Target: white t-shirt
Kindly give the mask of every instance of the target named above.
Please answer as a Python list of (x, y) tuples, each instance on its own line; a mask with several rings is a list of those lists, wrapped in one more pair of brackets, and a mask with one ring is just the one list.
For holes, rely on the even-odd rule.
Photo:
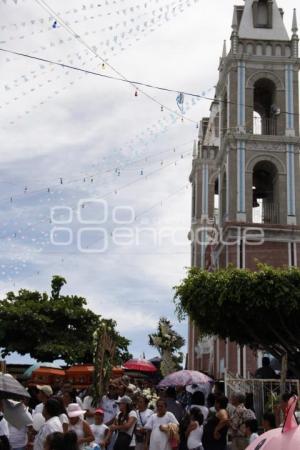
[(135, 427), (136, 425), (137, 419), (137, 415), (136, 411), (132, 410), (129, 414), (129, 418), (133, 417), (135, 420), (133, 424), (126, 432), (127, 434), (132, 435)]
[(69, 424), (69, 420), (67, 415), (64, 413), (63, 413), (59, 415), (59, 419), (60, 419), (62, 425), (67, 424)]
[(42, 414), (43, 412), (44, 407), (44, 403), (39, 403), (35, 408), (32, 413), (33, 415), (38, 413)]
[[(28, 440), (28, 427), (24, 426), (19, 429), (8, 423), (9, 433), (9, 441), (12, 448), (12, 449), (16, 449), (26, 447)], [(24, 406), (24, 409), (27, 413), (29, 418), (32, 418), (28, 408)]]
[(99, 425), (93, 424), (90, 426), (95, 438), (95, 442), (99, 445), (105, 438), (106, 432), (109, 428), (104, 424)]
[(100, 406), (103, 409), (104, 413), (104, 423), (106, 424), (112, 420), (117, 416), (118, 412), (118, 406), (116, 402), (116, 400), (108, 398), (108, 396), (103, 396)]
[(26, 447), (28, 440), (27, 433), (28, 429), (25, 426), (20, 429), (16, 428), (9, 424), (9, 441), (12, 448), (12, 449), (16, 449)]
[[(87, 395), (89, 396), (85, 396), (83, 402), (83, 410), (91, 412), (91, 413), (95, 413), (96, 409), (96, 408), (92, 406), (93, 398), (94, 397)], [(86, 417), (85, 419), (90, 425), (94, 424), (94, 418), (92, 417)]]
[(36, 436), (34, 441), (33, 450), (44, 450), (44, 444), (46, 439), (49, 434), (56, 432), (61, 432), (62, 434), (63, 430), (62, 425), (60, 420), (59, 417), (55, 416), (46, 421), (45, 423), (41, 428)]
[(149, 450), (171, 450), (171, 447), (169, 443), (168, 433), (160, 431), (160, 425), (167, 425), (172, 423), (178, 425), (178, 421), (172, 412), (167, 412), (163, 417), (158, 417), (156, 413), (150, 416), (145, 426), (146, 429), (151, 430), (150, 444)]
[(150, 409), (146, 409), (146, 410), (142, 412), (137, 410), (137, 427), (139, 428), (143, 428), (147, 422), (149, 418), (153, 415), (153, 411)]
[[(134, 431), (136, 425), (137, 419), (137, 415), (136, 411), (132, 410), (129, 414), (129, 416), (127, 417), (131, 418), (131, 417), (135, 418), (135, 420), (132, 426), (126, 431), (122, 431), (131, 436), (132, 436), (132, 441), (131, 439), (130, 447), (134, 447), (136, 445), (136, 441)], [(118, 415), (119, 416), (120, 412)]]
[(83, 409), (83, 403), (80, 397), (78, 396), (76, 396), (76, 403), (81, 407), (79, 408)]
[(188, 438), (187, 445), (188, 449), (195, 449), (202, 446), (203, 428), (203, 426), (201, 426), (198, 424), (196, 429), (191, 431)]

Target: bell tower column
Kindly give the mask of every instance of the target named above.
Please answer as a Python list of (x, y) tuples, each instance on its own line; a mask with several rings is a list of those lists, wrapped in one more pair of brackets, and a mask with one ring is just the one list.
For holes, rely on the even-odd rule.
[[(236, 220), (239, 222), (246, 222), (245, 188), (245, 153), (246, 149), (244, 140), (237, 140), (237, 215)], [(244, 61), (239, 61), (237, 68), (238, 83), (237, 102), (237, 118), (238, 132), (242, 134), (245, 133), (246, 125), (245, 97), (246, 93), (245, 91), (246, 77), (246, 65)]]

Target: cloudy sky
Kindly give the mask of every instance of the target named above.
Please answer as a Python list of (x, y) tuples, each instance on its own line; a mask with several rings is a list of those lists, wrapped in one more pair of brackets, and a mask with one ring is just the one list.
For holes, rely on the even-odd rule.
[[(190, 191), (188, 178), (191, 167), (192, 144), (197, 135), (196, 122), (209, 111), (209, 102), (186, 96), (184, 105), (185, 119), (181, 121), (176, 103), (177, 94), (145, 89), (137, 94), (131, 85), (94, 76), (0, 52), (0, 116), (1, 150), (0, 183), (1, 223), (0, 236), (1, 260), (0, 264), (1, 294), (21, 288), (49, 290), (52, 274), (60, 274), (68, 280), (63, 292), (86, 296), (90, 308), (106, 317), (117, 319), (119, 331), (132, 340), (131, 351), (137, 356), (145, 352), (148, 357), (156, 353), (147, 344), (147, 335), (154, 330), (161, 314), (171, 318), (179, 332), (186, 335), (187, 323), (178, 324), (174, 315), (172, 286), (180, 282), (190, 261), (188, 234), (190, 218)], [(244, 2), (228, 0), (146, 0), (65, 0), (0, 0), (0, 47), (110, 75), (117, 74), (110, 66), (127, 78), (182, 91), (212, 96), (217, 79), (217, 69), (224, 38), (229, 40), (233, 4)], [(282, 0), (287, 28), (291, 28), (292, 10), (297, 0)], [(60, 16), (83, 42), (73, 36), (60, 23), (53, 29), (54, 15), (49, 12), (49, 7)], [(102, 59), (108, 61), (103, 68)]]

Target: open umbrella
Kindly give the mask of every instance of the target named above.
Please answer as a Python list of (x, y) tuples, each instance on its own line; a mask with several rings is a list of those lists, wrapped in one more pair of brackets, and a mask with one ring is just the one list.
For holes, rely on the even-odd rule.
[(144, 372), (153, 373), (157, 371), (157, 369), (150, 361), (143, 359), (132, 359), (130, 360), (124, 364), (124, 368), (127, 370), (142, 372)]
[(11, 399), (16, 400), (21, 399), (24, 397), (30, 398), (30, 396), (26, 389), (11, 375), (9, 374), (0, 373), (0, 398), (5, 399)]
[(36, 363), (31, 366), (27, 369), (25, 371), (23, 374), (22, 378), (27, 379), (31, 378), (33, 372), (38, 369), (42, 367), (58, 369), (61, 369), (61, 366), (55, 363), (51, 362), (42, 362), (40, 363)]
[(213, 380), (202, 372), (195, 371), (189, 370), (181, 370), (171, 374), (167, 376), (157, 385), (161, 388), (165, 388), (171, 386), (183, 386), (203, 384), (213, 383)]

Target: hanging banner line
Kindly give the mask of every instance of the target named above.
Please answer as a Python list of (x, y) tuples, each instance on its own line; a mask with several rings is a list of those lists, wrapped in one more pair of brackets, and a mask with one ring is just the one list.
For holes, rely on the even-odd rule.
[[(54, 15), (55, 20), (71, 35), (82, 45), (86, 48), (99, 59), (102, 63), (106, 63), (108, 67), (116, 73), (120, 77), (128, 80), (123, 74), (110, 63), (107, 63), (104, 57), (101, 55), (76, 32), (68, 25), (66, 23), (51, 7), (47, 4), (45, 0), (35, 0), (37, 4), (50, 13)], [(139, 92), (151, 101), (155, 103), (163, 108), (165, 107), (168, 111), (172, 112), (182, 118), (184, 116), (168, 107), (163, 105), (155, 98), (143, 90), (138, 86), (131, 83), (132, 88)], [(197, 123), (191, 119), (187, 117), (185, 119), (191, 122)], [(200, 0), (194, 0), (194, 2), (198, 2)], [(168, 16), (165, 20), (169, 20)]]
[[(41, 18), (37, 19), (33, 19), (28, 22), (23, 22), (20, 24), (15, 23), (7, 25), (0, 26), (0, 31), (12, 31), (14, 34), (7, 38), (6, 36), (6, 41), (0, 41), (0, 43), (7, 43), (14, 40), (23, 39), (30, 37), (36, 34), (40, 34), (45, 33), (49, 31), (53, 32), (53, 29), (57, 28), (57, 25), (53, 27), (54, 21), (55, 23), (53, 16), (49, 16), (48, 19)], [(85, 22), (112, 15), (110, 11), (109, 13), (105, 14), (100, 14), (89, 16), (85, 16), (81, 18), (72, 22), (65, 22), (69, 24), (68, 25), (84, 23)], [(158, 3), (158, 1), (154, 2), (154, 0), (149, 0), (148, 3), (149, 4), (137, 5), (128, 9), (129, 16), (132, 15), (135, 11), (137, 12), (145, 9), (146, 11), (151, 3)], [(127, 9), (124, 9), (113, 12), (118, 16), (126, 16), (127, 20), (133, 22), (136, 18), (129, 18), (127, 14)], [(162, 12), (165, 9), (169, 10), (173, 5), (178, 5), (178, 1), (174, 1), (171, 5), (167, 5), (161, 6), (154, 10)], [(27, 27), (27, 26), (31, 28), (31, 32), (27, 34), (22, 33), (21, 35), (17, 36), (15, 35), (16, 30), (23, 29)], [(101, 30), (109, 29), (111, 30), (118, 27), (118, 24), (114, 25), (111, 25)], [(32, 30), (36, 25), (40, 27), (38, 30)], [(140, 15), (146, 14), (149, 15), (151, 12), (146, 12)], [(61, 14), (66, 16), (69, 11)]]
[[(33, 106), (33, 109), (36, 109), (36, 107), (43, 105), (49, 100), (53, 97), (49, 96), (47, 98), (42, 101), (37, 105)], [(124, 43), (116, 43), (121, 47), (121, 51), (125, 50), (124, 45)], [(27, 75), (23, 75), (24, 82), (28, 81)], [(24, 117), (28, 114), (29, 114), (30, 111), (26, 110), (24, 115), (22, 116)], [(5, 89), (7, 90), (11, 89), (9, 85), (5, 85)], [(36, 88), (31, 88), (28, 93), (29, 93), (33, 92)], [(62, 92), (57, 90), (53, 92), (56, 96), (59, 92)], [(32, 74), (35, 79), (34, 72), (38, 73), (38, 71), (31, 71)], [(18, 100), (20, 96), (19, 94), (19, 97), (14, 97), (14, 101)], [(22, 96), (23, 96), (28, 94), (26, 92), (22, 92)], [(6, 101), (4, 105), (8, 105), (11, 103)], [(14, 121), (10, 121), (10, 125), (14, 125)], [(75, 82), (70, 82), (69, 84), (71, 87), (74, 83)], [(51, 83), (52, 81), (47, 79), (47, 83)], [(43, 87), (43, 85), (39, 83), (38, 87)], [(19, 119), (21, 118), (20, 114), (16, 117)], [(90, 51), (86, 50), (85, 50), (86, 55)], [(150, 33), (154, 31), (153, 27), (150, 31)], [(61, 78), (61, 74), (60, 76), (56, 77), (56, 79), (57, 79)], [(81, 59), (78, 52), (76, 55)], [(93, 58), (90, 58), (89, 61), (93, 61)], [(69, 75), (69, 71), (64, 74)], [(116, 52), (115, 52), (113, 56), (114, 56), (118, 53)], [(66, 90), (65, 86), (62, 90)], [(114, 50), (114, 47), (111, 47), (112, 50)], [(83, 66), (87, 63), (82, 63)], [(78, 80), (83, 78), (79, 77)], [(158, 24), (159, 27), (162, 24)], [(70, 60), (71, 63), (74, 60)], [(103, 52), (106, 54), (106, 51)], [(130, 43), (127, 45), (131, 45)], [(138, 39), (135, 40), (139, 40), (139, 37)], [(1, 109), (1, 104), (0, 107)]]
[[(95, 167), (93, 167), (94, 171), (93, 173), (89, 173), (83, 174), (75, 178), (68, 180), (67, 176), (60, 173), (56, 178), (56, 182), (54, 185), (52, 180), (49, 184), (45, 184), (43, 188), (35, 189), (30, 188), (30, 183), (23, 189), (22, 193), (12, 193), (8, 196), (0, 198), (0, 202), (3, 203), (14, 205), (16, 201), (21, 200), (28, 199), (35, 195), (44, 194), (48, 194), (54, 191), (59, 185), (68, 186), (79, 182), (84, 183), (88, 180), (92, 179), (95, 184), (97, 179), (106, 175), (110, 175), (116, 173), (117, 175), (122, 173), (125, 168), (133, 164), (143, 162), (143, 167), (147, 167), (149, 162), (148, 160), (166, 153), (176, 153), (175, 158), (177, 160), (179, 152), (177, 150), (181, 147), (188, 145), (192, 145), (192, 142), (187, 142), (178, 146), (177, 146), (175, 151), (170, 149), (154, 154), (145, 155), (141, 158), (124, 164), (118, 164), (109, 169), (105, 170), (101, 173), (95, 172)], [(163, 165), (160, 157), (157, 162), (155, 161), (151, 164), (156, 164)], [(171, 162), (175, 162), (173, 158)], [(137, 172), (141, 170), (137, 168)], [(60, 179), (62, 183), (58, 183)], [(2, 213), (6, 215), (6, 211)], [(98, 163), (100, 166), (101, 162)]]
[[(155, 24), (155, 19), (159, 19), (163, 16), (161, 15), (155, 18), (155, 14), (158, 13), (158, 10), (151, 11), (153, 18), (146, 22), (144, 21), (143, 25), (146, 29), (141, 29), (141, 24), (137, 25), (132, 29), (132, 25), (127, 22), (120, 22), (116, 24), (115, 28), (123, 27), (123, 30), (119, 30), (119, 34), (116, 35), (112, 38), (108, 38), (104, 41), (102, 41), (97, 45), (101, 46), (105, 46), (116, 45), (122, 46), (121, 40), (127, 35), (134, 35), (135, 31), (142, 32), (146, 31), (147, 28)], [(69, 42), (73, 41), (73, 37), (69, 37), (64, 39), (60, 39), (57, 41), (52, 42), (47, 46), (43, 45), (36, 49), (30, 53), (34, 55), (38, 55), (40, 51), (44, 51)], [(108, 26), (109, 27), (89, 31), (85, 32), (86, 36), (104, 32), (106, 30), (112, 31), (114, 27)], [(139, 19), (143, 20), (144, 17), (148, 17), (147, 13), (144, 13), (133, 20)], [(80, 53), (73, 52), (68, 55), (68, 57), (72, 55), (75, 57)], [(6, 62), (11, 62), (16, 60), (16, 57), (11, 59), (7, 59)], [(170, 7), (177, 2), (173, 2), (166, 6), (166, 8)], [(5, 41), (0, 41), (0, 46), (1, 44)], [(85, 54), (89, 51), (85, 50)], [(94, 46), (97, 51), (97, 46)], [(159, 26), (157, 23), (157, 27)]]
[[(174, 165), (174, 161), (170, 162), (170, 163), (163, 165), (158, 168), (153, 170), (147, 174), (147, 177), (139, 177), (126, 183), (119, 187), (110, 190), (101, 196), (101, 199), (105, 199), (114, 194), (115, 195), (128, 188), (142, 181), (148, 180), (149, 177), (156, 174), (161, 171), (171, 167)], [(35, 227), (44, 223), (51, 224), (51, 219), (48, 214), (38, 221), (34, 223), (30, 223), (26, 228), (18, 233), (24, 233), (30, 229), (35, 232)], [(0, 238), (0, 242), (4, 240), (11, 240), (12, 237), (17, 239), (17, 234), (15, 231), (12, 235), (7, 238), (4, 237)], [(189, 149), (189, 151), (182, 153), (179, 160), (177, 161), (181, 161), (184, 157), (193, 154)], [(78, 209), (78, 200), (77, 198), (76, 205), (69, 208), (75, 213)], [(99, 198), (99, 194), (98, 195)]]

